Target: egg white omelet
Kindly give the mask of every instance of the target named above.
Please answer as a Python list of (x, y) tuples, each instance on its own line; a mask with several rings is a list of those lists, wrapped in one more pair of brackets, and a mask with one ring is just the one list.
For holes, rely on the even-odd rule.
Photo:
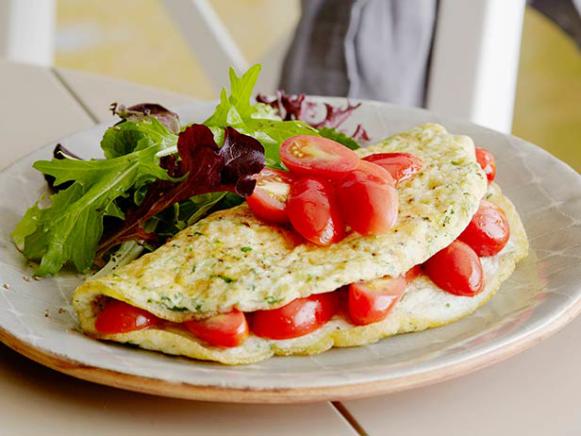
[[(496, 185), (488, 187), (485, 175), (476, 161), (473, 142), (467, 137), (451, 135), (440, 125), (427, 124), (391, 137), (376, 145), (357, 151), (361, 157), (378, 152), (408, 152), (420, 157), (424, 164), (420, 172), (398, 186), (400, 207), (397, 225), (387, 235), (363, 236), (352, 233), (340, 242), (327, 247), (320, 247), (301, 241), (288, 229), (267, 224), (254, 217), (246, 205), (215, 213), (181, 232), (165, 245), (107, 276), (88, 280), (74, 292), (73, 301), (83, 331), (97, 338), (134, 344), (146, 349), (229, 364), (241, 364), (259, 361), (275, 355), (314, 354), (330, 348), (368, 344), (390, 335), (421, 330), (446, 324), (471, 313), (492, 296), (527, 252), (528, 244), (522, 224), (513, 206)], [(238, 309), (247, 312), (280, 307), (297, 298), (331, 291), (360, 280), (373, 280), (387, 275), (395, 277), (422, 263), (455, 240), (468, 224), (485, 195), (503, 209), (510, 223), (511, 237), (506, 247), (498, 255), (482, 259), (486, 283), (485, 290), (474, 297), (459, 297), (441, 290), (424, 275), (409, 284), (401, 300), (385, 320), (365, 326), (355, 326), (338, 316), (316, 331), (298, 338), (286, 340), (265, 339), (252, 335), (241, 345), (231, 348), (210, 347), (185, 330), (171, 324), (122, 334), (101, 335), (96, 331), (97, 301), (103, 296), (121, 300), (175, 323)]]

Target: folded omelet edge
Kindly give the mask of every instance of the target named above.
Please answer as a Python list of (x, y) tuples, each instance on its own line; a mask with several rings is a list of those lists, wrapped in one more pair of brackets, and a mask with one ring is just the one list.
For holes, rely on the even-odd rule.
[[(426, 161), (426, 172), (405, 183), (400, 192), (400, 216), (397, 227), (387, 236), (367, 237), (351, 234), (343, 241), (328, 247), (316, 247), (311, 244), (298, 244), (292, 231), (268, 225), (256, 219), (245, 205), (216, 213), (179, 234), (164, 246), (108, 276), (88, 280), (75, 291), (72, 301), (82, 321), (92, 311), (93, 301), (101, 295), (109, 296), (142, 308), (170, 321), (180, 322), (193, 317), (203, 317), (237, 308), (244, 311), (277, 308), (297, 298), (321, 292), (328, 292), (355, 281), (370, 280), (386, 275), (398, 275), (415, 265), (424, 261), (456, 238), (469, 222), (486, 190), (485, 176), (475, 161), (473, 143), (468, 137), (449, 135), (441, 125), (427, 124), (391, 137), (374, 146), (358, 150), (361, 156), (386, 151), (417, 151), (426, 153), (437, 162)], [(227, 268), (244, 263), (243, 255), (253, 262), (246, 261), (244, 270), (234, 277)], [(258, 247), (237, 246), (239, 238), (244, 245), (255, 243)], [(254, 263), (258, 272), (253, 277)], [(191, 261), (191, 256), (198, 257), (196, 262)], [(196, 245), (201, 239), (205, 245)]]
[(230, 365), (247, 364), (264, 360), (276, 355), (284, 356), (293, 355), (312, 355), (326, 351), (333, 347), (349, 347), (370, 344), (393, 335), (415, 332), (450, 324), (471, 314), (489, 301), (515, 269), (517, 263), (528, 254), (528, 242), (522, 222), (512, 203), (502, 193), (498, 185), (491, 185), (487, 199), (503, 209), (509, 221), (511, 232), (510, 242), (502, 252), (492, 258), (483, 258), (486, 276), (485, 291), (474, 297), (461, 297), (450, 294), (440, 289), (424, 275), (417, 278), (410, 286), (391, 314), (383, 321), (364, 326), (354, 326), (338, 316), (318, 330), (302, 337), (288, 340), (275, 340), (263, 339), (252, 335), (242, 346), (231, 348), (219, 348), (207, 346), (184, 330), (176, 329), (161, 330), (155, 328), (127, 333), (111, 335), (98, 335), (94, 329), (94, 318), (90, 316), (81, 318), (83, 329), (97, 338), (136, 345), (147, 350), (160, 351), (167, 354), (186, 356), (194, 359), (214, 361)]

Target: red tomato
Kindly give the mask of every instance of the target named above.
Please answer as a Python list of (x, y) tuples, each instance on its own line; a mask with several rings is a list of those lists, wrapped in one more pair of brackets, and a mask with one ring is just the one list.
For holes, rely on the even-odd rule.
[(359, 159), (356, 153), (341, 144), (329, 139), (315, 136), (303, 135), (299, 135), (287, 139), (282, 143), (280, 151), (281, 160), (284, 164), (291, 172), (302, 175), (314, 175), (326, 178), (338, 178), (357, 167)]
[(342, 214), (347, 224), (355, 231), (363, 235), (379, 234), (388, 232), (396, 222), (398, 214), (398, 193), (394, 186), (393, 179), (388, 172), (379, 166), (366, 161), (361, 161), (359, 167), (346, 175), (340, 182), (338, 188), (338, 198)]
[(459, 237), (459, 239), (467, 244), (475, 251), (478, 256), (493, 256), (502, 250), (508, 242), (510, 234), (509, 223), (503, 211), (495, 205), (483, 199), (478, 210), (467, 227)]
[(288, 339), (303, 336), (317, 329), (326, 323), (338, 312), (338, 292), (331, 292), (329, 293), (319, 294), (304, 298), (299, 298), (280, 308), (271, 310), (264, 310), (253, 312), (251, 316), (251, 329), (254, 334), (261, 337), (273, 339)]
[(416, 265), (406, 272), (405, 277), (408, 283), (413, 281), (414, 280), (419, 276), (422, 274), (422, 269), (420, 265)]
[(466, 243), (459, 241), (454, 241), (452, 244), (437, 253), (425, 263), (424, 268), (426, 273), (433, 282), (439, 287), (452, 294), (462, 296), (474, 296), (481, 292), (484, 288), (484, 274), (480, 260), (475, 252)]
[(409, 153), (380, 153), (368, 156), (362, 159), (376, 164), (387, 170), (396, 182), (397, 183), (408, 179), (421, 170), (423, 163), (419, 157)]
[(259, 218), (265, 221), (273, 223), (283, 223), (288, 222), (288, 216), (286, 210), (286, 203), (292, 179), (289, 173), (282, 171), (273, 169), (265, 168), (258, 175), (256, 187), (252, 195), (246, 198), (248, 205), (254, 214)]
[(496, 173), (496, 167), (495, 158), (493, 154), (487, 150), (480, 147), (476, 147), (476, 157), (477, 161), (486, 174), (489, 183), (495, 180)]
[(161, 320), (154, 315), (146, 311), (119, 300), (108, 300), (105, 304), (103, 309), (98, 315), (95, 322), (96, 331), (102, 334), (114, 334), (125, 333), (133, 331), (140, 330), (157, 325)]
[(345, 227), (337, 204), (333, 187), (328, 181), (310, 177), (305, 177), (292, 183), (289, 198), (287, 202), (287, 210), (290, 221), (295, 230), (306, 239), (315, 244), (325, 246), (338, 241), (344, 237)]
[(244, 313), (234, 309), (232, 312), (221, 314), (202, 320), (192, 320), (184, 322), (184, 326), (194, 335), (198, 338), (212, 346), (221, 347), (235, 347), (243, 343), (248, 336), (249, 332), (248, 325)]
[(348, 312), (351, 322), (356, 325), (365, 325), (380, 321), (386, 318), (400, 299), (406, 289), (407, 280), (403, 275), (402, 277), (387, 277), (376, 280), (351, 284), (348, 289)]

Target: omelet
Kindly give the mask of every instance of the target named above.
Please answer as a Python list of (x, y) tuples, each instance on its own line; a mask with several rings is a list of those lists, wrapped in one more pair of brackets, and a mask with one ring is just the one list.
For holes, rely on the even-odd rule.
[[(522, 224), (513, 206), (496, 185), (488, 186), (484, 173), (476, 162), (473, 142), (466, 136), (451, 135), (439, 124), (426, 124), (388, 138), (378, 144), (358, 151), (361, 157), (378, 152), (408, 152), (420, 157), (425, 162), (421, 171), (398, 186), (400, 205), (398, 222), (388, 234), (364, 237), (353, 232), (340, 242), (327, 247), (319, 247), (298, 239), (295, 233), (285, 228), (267, 224), (255, 218), (246, 205), (215, 213), (181, 232), (165, 245), (107, 276), (90, 279), (74, 291), (73, 302), (83, 331), (96, 338), (128, 343), (147, 349), (229, 364), (252, 363), (275, 355), (312, 354), (322, 352), (334, 346), (342, 347), (368, 344), (390, 335), (421, 330), (449, 323), (474, 311), (494, 294), (528, 250), (528, 244)], [(365, 326), (355, 326), (338, 316), (319, 329), (302, 337), (286, 340), (263, 339), (251, 334), (243, 344), (232, 348), (211, 347), (175, 324), (120, 334), (101, 335), (96, 331), (97, 301), (104, 296), (124, 301), (174, 323), (215, 315), (237, 309), (246, 312), (280, 307), (297, 298), (332, 291), (353, 282), (378, 279), (384, 276), (398, 276), (426, 260), (456, 239), (468, 224), (485, 195), (504, 210), (511, 226), (511, 237), (506, 247), (496, 256), (482, 259), (486, 282), (485, 291), (474, 297), (457, 297), (440, 289), (423, 275), (409, 284), (401, 300), (385, 320)]]

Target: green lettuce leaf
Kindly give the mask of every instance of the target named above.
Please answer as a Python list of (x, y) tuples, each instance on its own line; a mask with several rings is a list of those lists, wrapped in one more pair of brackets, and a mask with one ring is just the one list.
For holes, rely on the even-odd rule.
[(261, 69), (261, 65), (255, 65), (240, 77), (236, 75), (235, 71), (231, 68), (229, 73), (231, 85), (230, 93), (225, 89), (221, 90), (220, 101), (215, 110), (214, 114), (203, 123), (212, 129), (217, 142), (221, 143), (223, 129), (228, 126), (235, 128), (239, 132), (254, 137), (264, 146), (266, 154), (266, 165), (273, 167), (280, 166), (279, 148), (282, 142), (289, 137), (297, 135), (319, 135), (317, 130), (302, 121), (282, 121), (270, 107), (262, 103), (252, 103), (251, 99), (255, 85)]
[(159, 160), (156, 155), (170, 139), (159, 140), (154, 134), (153, 139), (146, 137), (140, 138), (141, 144), (135, 147), (135, 151), (112, 159), (87, 161), (63, 159), (64, 160), (38, 161), (33, 166), (44, 174), (54, 177), (56, 186), (69, 182), (74, 183), (68, 188), (50, 196), (50, 206), (43, 208), (38, 203), (28, 210), (12, 234), (13, 239), (28, 259), (40, 261), (36, 274), (42, 276), (57, 273), (65, 264), (70, 263), (79, 271), (84, 272), (92, 266), (98, 244), (103, 232), (103, 219), (106, 215), (123, 217), (123, 212), (115, 202), (120, 197), (126, 196), (128, 192), (157, 179), (168, 180), (169, 176), (159, 165)]
[(164, 125), (155, 118), (148, 117), (138, 122), (128, 121), (123, 121), (114, 126), (106, 130), (101, 142), (101, 147), (107, 159), (111, 159), (153, 146), (163, 149), (176, 146), (177, 142), (177, 135), (173, 133)]
[(353, 137), (346, 134), (342, 132), (335, 128), (325, 127), (318, 129), (320, 135), (324, 137), (335, 141), (342, 144), (348, 148), (355, 150), (361, 147), (357, 141)]
[[(40, 200), (28, 210), (12, 234), (13, 240), (27, 258), (41, 262), (35, 274), (50, 275), (55, 273), (68, 263), (81, 272), (87, 271), (93, 264), (98, 244), (102, 237), (104, 217), (124, 219), (127, 208), (140, 204), (152, 181), (172, 180), (160, 165), (160, 156), (176, 155), (180, 124), (177, 115), (161, 106), (153, 104), (142, 104), (128, 108), (114, 104), (114, 112), (123, 119), (105, 132), (101, 144), (106, 160), (56, 159), (36, 162), (33, 167), (51, 179), (60, 190), (49, 197)], [(266, 165), (280, 168), (279, 148), (282, 142), (294, 135), (319, 135), (319, 131), (302, 121), (295, 120), (283, 121), (269, 105), (252, 102), (253, 92), (261, 67), (256, 64), (240, 77), (230, 68), (231, 91), (223, 89), (215, 112), (203, 123), (210, 128), (218, 144), (224, 143), (224, 130), (231, 126), (239, 133), (253, 137), (265, 147)], [(232, 193), (210, 192), (175, 204), (151, 219), (160, 240), (193, 223), (215, 210), (232, 207), (242, 201), (241, 197)], [(123, 264), (139, 255), (141, 249), (133, 243), (125, 244), (111, 265)]]

